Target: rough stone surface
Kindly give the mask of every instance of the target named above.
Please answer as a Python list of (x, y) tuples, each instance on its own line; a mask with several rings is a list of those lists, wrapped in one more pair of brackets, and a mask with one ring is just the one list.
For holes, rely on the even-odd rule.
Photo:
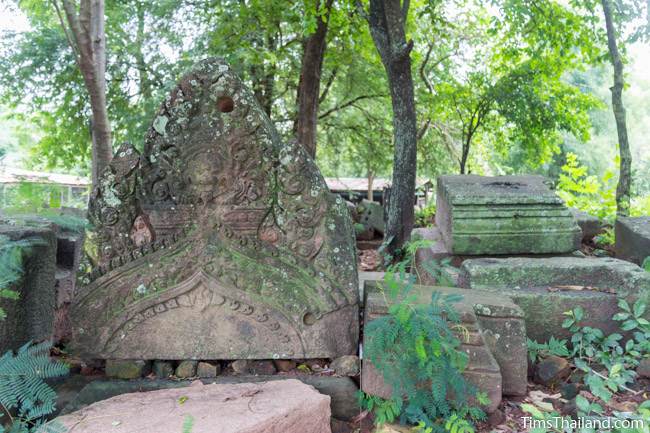
[[(491, 402), (486, 411), (491, 414), (498, 407), (503, 394), (518, 395), (525, 395), (526, 387), (527, 356), (522, 311), (507, 298), (487, 293), (451, 288), (416, 286), (410, 293), (415, 296), (417, 304), (425, 304), (430, 301), (432, 289), (445, 293), (461, 293), (465, 298), (455, 306), (461, 315), (462, 323), (468, 334), (461, 347), (469, 356), (469, 364), (464, 374), (467, 380), (489, 395)], [(391, 395), (391, 390), (384, 382), (380, 374), (368, 360), (364, 360), (362, 367), (361, 386), (365, 392), (387, 398)], [(384, 295), (370, 287), (374, 283), (368, 282), (366, 288), (365, 323), (388, 313)]]
[(74, 294), (76, 283), (76, 271), (79, 267), (82, 251), (84, 234), (62, 230), (57, 230), (56, 268), (55, 279), (56, 304), (53, 334), (53, 338), (55, 342), (68, 342), (71, 336), (72, 328), (69, 317), (69, 310)]
[[(94, 381), (85, 386), (79, 394), (62, 411), (63, 415), (79, 410), (93, 403), (113, 397), (121, 394), (173, 388), (183, 388), (189, 386), (192, 382), (185, 380), (139, 379), (127, 381), (123, 380), (103, 381)], [(331, 408), (332, 416), (342, 420), (350, 420), (360, 413), (357, 398), (358, 388), (352, 379), (345, 377), (336, 377), (301, 375), (294, 378), (315, 388), (321, 393), (331, 398)], [(241, 383), (253, 383), (286, 380), (287, 376), (220, 376), (214, 379), (203, 379), (202, 382), (207, 384), (212, 383), (224, 384)]]
[(363, 224), (366, 227), (372, 229), (378, 233), (383, 234), (385, 230), (384, 211), (383, 206), (378, 202), (370, 201), (364, 198), (357, 207), (357, 211), (359, 215), (359, 223)]
[(352, 224), (344, 200), (330, 193), (316, 166), (299, 143), (283, 143), (272, 123), (254, 97), (223, 61), (212, 59), (201, 62), (181, 80), (162, 105), (146, 137), (142, 156), (129, 143), (121, 146), (90, 197), (89, 217), (96, 230), (90, 234), (98, 253), (88, 259), (96, 265), (90, 273), (82, 275), (83, 286), (75, 298), (71, 309), (74, 326), (72, 346), (80, 356), (100, 358), (180, 359), (280, 359), (326, 357), (332, 358), (356, 352), (358, 340), (358, 303), (356, 257)]
[(340, 357), (332, 361), (329, 367), (334, 370), (337, 375), (344, 376), (357, 376), (360, 372), (360, 361), (358, 357), (353, 355), (345, 355), (347, 356)]
[(506, 294), (524, 310), (528, 337), (541, 342), (549, 340), (551, 336), (558, 338), (568, 338), (571, 334), (560, 326), (565, 318), (563, 313), (580, 305), (585, 311), (584, 325), (600, 328), (606, 335), (620, 330), (620, 323), (610, 319), (618, 312), (616, 297), (622, 296), (633, 302), (640, 298), (650, 301), (650, 274), (634, 264), (625, 261), (609, 258), (553, 257), (555, 258), (504, 258), (474, 259), (465, 261), (461, 267), (459, 282), (462, 287)]
[(473, 175), (448, 175), (439, 177), (437, 182), (436, 223), (440, 230), (447, 249), (454, 254), (478, 255), (489, 254), (562, 253), (573, 251), (579, 247), (582, 234), (571, 213), (564, 205), (561, 199), (548, 187), (544, 178), (540, 176), (508, 176), (484, 177)]
[(552, 386), (557, 385), (567, 379), (571, 372), (571, 366), (566, 359), (556, 356), (549, 356), (538, 363), (535, 368), (535, 382), (547, 386)]
[(181, 389), (171, 389), (122, 395), (92, 405), (80, 411), (57, 418), (62, 425), (79, 433), (134, 433), (177, 433), (183, 431), (183, 425), (190, 416), (193, 420), (191, 433), (330, 433), (330, 416), (329, 397), (318, 393), (315, 389), (296, 380), (286, 380), (266, 383), (220, 384), (193, 386)]
[(197, 370), (197, 366), (198, 362), (191, 360), (184, 360), (179, 363), (175, 371), (175, 375), (180, 378), (189, 378), (196, 377)]
[(291, 360), (274, 360), (274, 364), (277, 370), (277, 371), (284, 372), (288, 372), (295, 369), (297, 367), (297, 363), (295, 361)]
[(206, 362), (198, 362), (196, 372), (197, 377), (202, 378), (212, 378), (218, 376), (221, 370), (219, 365)]
[(603, 230), (603, 225), (600, 220), (596, 217), (591, 215), (586, 212), (571, 208), (571, 211), (576, 221), (582, 232), (582, 241), (584, 242), (588, 241), (592, 239)]
[[(460, 294), (464, 299), (454, 306), (460, 313), (466, 327), (471, 334), (465, 345), (475, 353), (474, 364), (470, 363), (468, 375), (473, 376), (473, 381), (480, 381), (481, 371), (490, 372), (491, 364), (488, 358), (493, 356), (497, 364), (497, 371), (500, 371), (503, 395), (524, 396), (527, 391), (527, 359), (526, 330), (523, 318), (523, 311), (507, 297), (484, 291), (442, 287), (416, 286), (411, 293), (417, 297), (418, 303), (426, 304), (430, 302), (432, 289), (445, 294)], [(365, 322), (388, 313), (384, 296), (378, 291), (376, 282), (368, 281), (366, 285), (366, 299)], [(368, 363), (364, 362), (362, 372), (362, 388), (365, 388), (366, 381), (375, 379), (370, 375), (365, 375)], [(490, 355), (480, 352), (477, 348), (484, 344)], [(485, 376), (491, 378), (490, 373)]]
[(23, 273), (20, 280), (10, 285), (9, 288), (19, 293), (19, 300), (0, 298), (0, 305), (8, 317), (0, 322), (0, 353), (17, 348), (30, 341), (40, 341), (52, 338), (56, 302), (55, 285), (56, 241), (55, 228), (52, 224), (30, 221), (28, 225), (0, 224), (0, 249), (4, 251), (11, 247), (12, 242), (29, 243), (29, 246), (19, 246), (23, 259)]
[(638, 365), (636, 370), (637, 374), (641, 377), (650, 378), (650, 358), (644, 358)]
[(641, 217), (618, 218), (615, 225), (616, 244), (615, 245), (616, 257), (633, 262), (637, 264), (642, 264), (645, 259), (650, 256), (650, 216)]
[(152, 371), (158, 378), (166, 378), (174, 375), (175, 371), (173, 366), (171, 362), (167, 361), (154, 361)]
[(105, 372), (106, 376), (119, 379), (137, 379), (149, 373), (150, 367), (150, 363), (143, 360), (114, 360), (110, 359), (106, 361)]

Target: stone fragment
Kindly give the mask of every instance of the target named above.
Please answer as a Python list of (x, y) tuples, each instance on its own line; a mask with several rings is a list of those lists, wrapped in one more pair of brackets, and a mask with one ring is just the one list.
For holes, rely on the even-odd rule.
[(296, 380), (286, 380), (266, 383), (216, 384), (121, 395), (94, 404), (79, 411), (57, 418), (65, 428), (80, 433), (130, 433), (134, 432), (151, 433), (177, 433), (183, 431), (190, 420), (192, 433), (211, 433), (217, 431), (221, 433), (330, 433), (330, 398), (319, 393), (315, 389)]
[(571, 211), (576, 221), (582, 232), (582, 241), (586, 242), (591, 240), (603, 230), (603, 225), (600, 220), (596, 217), (591, 215), (586, 212), (571, 208)]
[(206, 362), (199, 362), (197, 365), (196, 376), (200, 378), (211, 378), (216, 377), (220, 374), (221, 369), (219, 364), (214, 364)]
[(256, 375), (271, 375), (276, 373), (276, 369), (272, 360), (262, 360), (260, 361), (254, 361), (250, 362), (249, 368), (249, 372)]
[(618, 312), (617, 296), (624, 297), (633, 303), (638, 297), (650, 302), (650, 274), (632, 263), (611, 258), (588, 258), (566, 257), (532, 258), (517, 258), (491, 258), (466, 260), (461, 266), (459, 282), (462, 287), (500, 293), (509, 296), (524, 311), (528, 337), (539, 342), (548, 341), (552, 335), (557, 338), (570, 338), (570, 333), (561, 326), (565, 317), (563, 313), (579, 306), (585, 310), (583, 324), (599, 328), (607, 335), (619, 331), (621, 323), (611, 320), (612, 316)]
[(153, 373), (159, 378), (166, 378), (174, 375), (175, 369), (170, 361), (154, 361), (153, 366)]
[(580, 390), (580, 385), (576, 383), (564, 383), (560, 388), (561, 397), (567, 400), (570, 400), (576, 397), (578, 394)]
[[(16, 281), (11, 282), (7, 288), (18, 293), (18, 299), (0, 298), (0, 306), (7, 316), (0, 322), (0, 353), (16, 349), (30, 341), (41, 341), (52, 338), (56, 304), (55, 283), (56, 244), (55, 227), (51, 224), (37, 220), (31, 220), (18, 223), (0, 224), (0, 255), (11, 254), (18, 250), (22, 257), (22, 267)], [(10, 277), (3, 274), (0, 279)]]
[[(188, 380), (139, 379), (131, 381), (116, 380), (112, 381), (95, 380), (90, 383), (63, 409), (62, 413), (66, 414), (76, 411), (96, 402), (122, 394), (173, 388), (182, 388), (190, 386), (192, 382)], [(358, 388), (352, 379), (345, 377), (301, 375), (294, 378), (306, 384), (314, 387), (321, 393), (330, 397), (332, 416), (347, 421), (352, 419), (360, 413), (357, 396)], [(219, 376), (213, 379), (202, 379), (203, 383), (231, 384), (236, 383), (256, 383), (286, 380), (288, 376)]]
[(650, 358), (643, 358), (637, 367), (636, 372), (638, 376), (646, 378), (650, 378)]
[(291, 360), (274, 360), (274, 364), (277, 370), (281, 372), (288, 372), (295, 369), (297, 365), (295, 361)]
[(615, 233), (616, 241), (615, 245), (616, 257), (625, 260), (631, 261), (637, 264), (642, 264), (647, 257), (650, 257), (650, 216), (638, 217), (618, 218), (615, 225)]
[[(466, 342), (468, 346), (478, 346), (484, 343), (498, 364), (502, 380), (503, 395), (522, 396), (527, 394), (527, 368), (528, 360), (526, 340), (526, 330), (522, 310), (507, 297), (484, 291), (433, 286), (420, 286), (416, 285), (411, 293), (416, 296), (419, 304), (429, 304), (433, 289), (443, 294), (453, 294), (460, 295), (464, 298), (454, 306), (461, 313), (470, 337)], [(374, 318), (387, 314), (386, 298), (379, 292), (377, 281), (367, 280), (366, 291), (365, 323)], [(362, 383), (371, 377), (364, 378), (367, 363), (364, 363), (362, 370)], [(479, 372), (483, 366), (475, 365), (474, 369)]]
[(251, 362), (248, 360), (243, 359), (241, 360), (237, 360), (233, 361), (230, 365), (230, 367), (236, 375), (237, 374), (248, 374), (250, 371), (250, 366)]
[(345, 355), (347, 356), (340, 357), (332, 361), (329, 367), (334, 370), (337, 375), (344, 376), (357, 376), (360, 372), (360, 361), (358, 357), (353, 355)]
[(383, 206), (378, 202), (363, 199), (357, 207), (357, 211), (359, 215), (359, 222), (365, 226), (383, 235), (385, 230), (384, 211)]
[(571, 213), (564, 205), (561, 199), (548, 187), (544, 178), (540, 176), (508, 176), (486, 177), (471, 175), (448, 175), (439, 177), (437, 183), (436, 222), (448, 251), (457, 254), (475, 255), (565, 253), (578, 249), (582, 234)]
[(332, 418), (330, 422), (331, 429), (332, 433), (354, 433), (354, 428), (350, 424), (350, 423), (334, 418)]
[(535, 370), (535, 377), (534, 375), (535, 382), (547, 386), (553, 386), (558, 385), (562, 382), (567, 379), (571, 372), (571, 366), (566, 359), (556, 356), (550, 356), (537, 363)]
[(506, 421), (506, 417), (503, 411), (499, 409), (497, 409), (488, 415), (488, 419), (487, 420), (488, 424), (492, 427), (495, 427), (502, 424)]
[(358, 345), (358, 302), (356, 256), (352, 223), (344, 201), (329, 191), (314, 162), (298, 142), (285, 143), (259, 103), (224, 61), (212, 58), (198, 63), (178, 84), (162, 104), (145, 138), (142, 155), (131, 144), (123, 144), (101, 177), (88, 205), (97, 266), (80, 277), (84, 284), (70, 307), (74, 327), (71, 347), (80, 356), (92, 358), (157, 359), (264, 359), (331, 358), (356, 353)]
[(106, 376), (119, 379), (136, 379), (148, 374), (150, 370), (150, 363), (143, 360), (118, 360), (108, 359), (106, 361), (105, 372)]
[[(418, 304), (425, 305), (430, 301), (432, 291), (437, 290), (444, 294), (462, 294), (464, 299), (454, 306), (461, 315), (463, 327), (468, 331), (461, 347), (469, 356), (469, 364), (464, 373), (466, 379), (489, 396), (491, 403), (486, 409), (488, 413), (493, 412), (498, 406), (501, 400), (502, 394), (517, 395), (525, 395), (527, 384), (526, 378), (527, 362), (525, 331), (522, 311), (507, 298), (489, 293), (451, 288), (416, 286), (409, 293), (415, 297)], [(391, 390), (383, 381), (380, 373), (368, 361), (364, 359), (361, 377), (362, 391), (385, 398), (391, 397)], [(365, 323), (386, 314), (388, 310), (385, 296), (376, 290), (376, 283), (369, 280), (366, 284)]]
[(198, 362), (193, 360), (184, 360), (179, 363), (176, 369), (175, 375), (180, 378), (191, 378), (197, 376), (197, 366)]

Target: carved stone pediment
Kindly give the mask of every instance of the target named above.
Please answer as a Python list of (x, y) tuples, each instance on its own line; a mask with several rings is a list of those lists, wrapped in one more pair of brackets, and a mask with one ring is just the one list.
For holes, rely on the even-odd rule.
[(141, 156), (130, 145), (123, 145), (92, 196), (89, 216), (94, 226), (98, 267), (80, 276), (83, 285), (73, 302), (72, 317), (75, 329), (74, 346), (84, 355), (115, 358), (179, 359), (195, 358), (206, 359), (332, 357), (356, 351), (358, 336), (358, 290), (353, 228), (343, 201), (329, 192), (316, 166), (298, 143), (283, 143), (270, 120), (249, 91), (222, 60), (204, 60), (185, 76), (164, 101), (147, 135)]

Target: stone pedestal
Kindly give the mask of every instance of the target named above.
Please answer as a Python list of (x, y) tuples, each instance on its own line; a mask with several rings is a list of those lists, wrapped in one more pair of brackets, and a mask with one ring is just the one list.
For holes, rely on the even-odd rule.
[(616, 257), (633, 262), (637, 264), (642, 264), (647, 257), (650, 257), (650, 215), (643, 217), (618, 218), (615, 225), (616, 245), (615, 243)]
[(454, 254), (467, 255), (479, 255), (566, 253), (578, 249), (582, 234), (571, 213), (564, 205), (561, 199), (547, 186), (542, 176), (508, 176), (486, 177), (471, 175), (449, 175), (438, 177), (436, 222), (448, 251)]
[[(461, 315), (462, 325), (468, 332), (461, 347), (468, 353), (470, 361), (465, 374), (466, 379), (488, 394), (491, 400), (488, 412), (494, 411), (501, 400), (501, 395), (525, 395), (527, 387), (527, 363), (526, 334), (522, 310), (506, 297), (480, 291), (428, 286), (416, 286), (410, 293), (416, 297), (417, 305), (425, 305), (430, 302), (432, 291), (436, 290), (444, 294), (462, 294), (463, 300), (454, 306)], [(387, 314), (389, 305), (386, 304), (386, 297), (380, 292), (376, 281), (367, 281), (366, 286), (365, 323)], [(380, 374), (368, 360), (364, 360), (362, 368), (362, 391), (385, 398), (390, 397), (391, 389), (384, 383)]]

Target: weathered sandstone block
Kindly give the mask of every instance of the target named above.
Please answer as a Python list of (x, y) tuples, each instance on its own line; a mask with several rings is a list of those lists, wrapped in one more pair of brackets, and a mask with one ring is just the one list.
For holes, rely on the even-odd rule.
[(650, 216), (641, 217), (618, 218), (615, 225), (616, 245), (615, 243), (616, 256), (621, 259), (631, 261), (637, 264), (642, 264), (647, 257), (650, 257)]
[(204, 60), (185, 76), (163, 103), (146, 138), (142, 156), (129, 144), (122, 145), (91, 197), (89, 215), (96, 230), (90, 235), (97, 247), (72, 306), (73, 346), (81, 355), (118, 359), (261, 359), (334, 357), (356, 353), (358, 337), (358, 289), (353, 228), (343, 199), (330, 193), (317, 167), (298, 143), (282, 143), (274, 126), (249, 91), (222, 60)]
[(618, 312), (617, 296), (622, 296), (633, 302), (640, 297), (650, 301), (650, 274), (634, 264), (621, 260), (605, 258), (550, 257), (552, 258), (487, 258), (466, 260), (461, 267), (459, 282), (462, 287), (487, 291), (508, 295), (524, 311), (528, 337), (540, 341), (546, 341), (552, 336), (559, 338), (567, 338), (570, 334), (560, 326), (565, 318), (563, 313), (579, 306), (585, 310), (584, 324), (602, 329), (606, 334), (620, 331), (620, 323), (612, 320), (612, 316)]
[(440, 229), (447, 250), (454, 254), (476, 255), (564, 253), (578, 249), (582, 234), (571, 213), (564, 205), (561, 199), (547, 186), (542, 176), (508, 176), (486, 177), (471, 175), (448, 175), (438, 177), (437, 192), (436, 226)]
[(330, 433), (330, 398), (317, 392), (314, 388), (294, 379), (264, 383), (224, 384), (199, 385), (190, 387), (120, 395), (91, 405), (79, 411), (57, 418), (62, 425), (79, 433), (130, 433), (134, 432), (149, 433), (179, 433), (190, 423), (192, 433)]
[[(0, 322), (0, 354), (10, 349), (15, 349), (30, 341), (43, 341), (52, 337), (56, 299), (55, 286), (56, 242), (55, 228), (52, 224), (32, 222), (28, 225), (0, 224), (0, 254), (13, 254), (16, 245), (22, 256), (22, 276), (7, 287), (19, 293), (19, 299), (0, 299), (0, 305), (8, 316)], [(8, 275), (0, 275), (0, 279), (8, 278)]]
[[(471, 291), (463, 289), (425, 286), (415, 286), (410, 293), (416, 296), (418, 304), (425, 305), (430, 301), (433, 289), (444, 294), (462, 294), (463, 300), (454, 306), (462, 317), (462, 325), (469, 332), (461, 347), (468, 353), (470, 361), (464, 377), (488, 394), (491, 400), (488, 412), (495, 410), (501, 400), (501, 395), (525, 395), (527, 384), (526, 376), (527, 366), (526, 335), (522, 310), (506, 297), (480, 291)], [(377, 282), (367, 281), (366, 286), (365, 323), (387, 314), (388, 308), (385, 297), (377, 288)], [(384, 382), (380, 373), (365, 359), (362, 366), (361, 388), (366, 392), (386, 398), (390, 396), (391, 390)]]

